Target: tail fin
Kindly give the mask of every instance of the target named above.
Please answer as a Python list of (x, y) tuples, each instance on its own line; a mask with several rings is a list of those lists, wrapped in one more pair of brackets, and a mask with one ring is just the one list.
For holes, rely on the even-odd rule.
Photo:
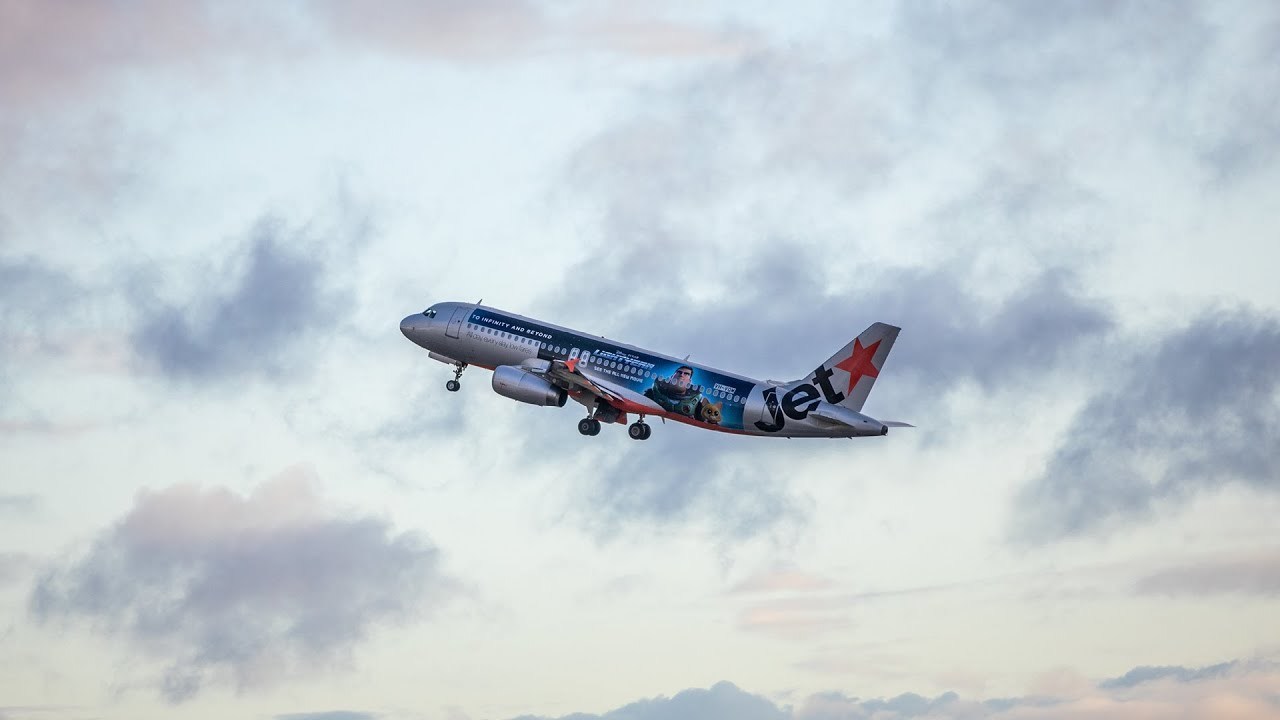
[(869, 327), (803, 379), (787, 384), (792, 386), (807, 382), (821, 390), (824, 400), (860, 412), (901, 328), (878, 322)]

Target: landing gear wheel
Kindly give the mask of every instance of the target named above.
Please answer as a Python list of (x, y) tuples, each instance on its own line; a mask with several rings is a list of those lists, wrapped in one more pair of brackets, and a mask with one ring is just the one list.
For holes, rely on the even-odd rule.
[(592, 418), (584, 418), (578, 422), (578, 431), (585, 436), (593, 436), (598, 434), (600, 430), (600, 423)]
[(628, 434), (631, 439), (638, 440), (645, 440), (649, 435), (649, 428), (646, 424), (637, 421), (631, 424), (628, 428)]
[(467, 363), (455, 363), (455, 370), (454, 379), (447, 382), (446, 385), (447, 390), (451, 392), (457, 392), (460, 388), (459, 380), (463, 372), (467, 366)]
[(643, 436), (639, 439), (646, 440), (650, 438), (652, 429), (647, 423), (643, 425), (644, 430), (643, 431)]

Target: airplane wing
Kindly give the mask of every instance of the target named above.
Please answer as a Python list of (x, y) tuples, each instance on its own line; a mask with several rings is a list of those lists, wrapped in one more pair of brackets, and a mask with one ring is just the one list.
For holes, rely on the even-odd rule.
[(578, 368), (578, 360), (574, 358), (567, 361), (555, 360), (550, 361), (549, 367), (545, 370), (544, 374), (548, 379), (559, 382), (571, 390), (579, 390), (587, 392), (608, 402), (616, 402), (622, 399), (619, 394), (604, 385), (585, 376)]

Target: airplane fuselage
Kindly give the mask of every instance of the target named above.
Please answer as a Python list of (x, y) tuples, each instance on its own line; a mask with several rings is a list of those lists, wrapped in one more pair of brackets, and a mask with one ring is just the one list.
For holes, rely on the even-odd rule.
[[(864, 374), (874, 378), (879, 369), (845, 371), (820, 365), (806, 380), (783, 384), (762, 381), (478, 304), (443, 302), (402, 320), (402, 332), (437, 360), (463, 368), (472, 364), (495, 371), (494, 390), (509, 397), (540, 405), (563, 404), (566, 397), (578, 401), (603, 422), (625, 422), (628, 414), (662, 417), (721, 432), (781, 437), (848, 437), (884, 435), (886, 425), (840, 404)], [(449, 389), (457, 390), (456, 376)]]

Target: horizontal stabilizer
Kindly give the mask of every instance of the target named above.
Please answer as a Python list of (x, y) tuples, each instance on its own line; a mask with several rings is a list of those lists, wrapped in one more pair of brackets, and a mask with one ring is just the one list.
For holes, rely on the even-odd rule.
[(822, 422), (838, 425), (848, 429), (853, 435), (862, 436), (882, 435), (887, 432), (886, 426), (874, 419), (838, 405), (822, 403), (809, 412), (808, 416)]
[(914, 428), (915, 426), (909, 423), (904, 422), (900, 421), (881, 421), (884, 426), (889, 427), (897, 427)]

